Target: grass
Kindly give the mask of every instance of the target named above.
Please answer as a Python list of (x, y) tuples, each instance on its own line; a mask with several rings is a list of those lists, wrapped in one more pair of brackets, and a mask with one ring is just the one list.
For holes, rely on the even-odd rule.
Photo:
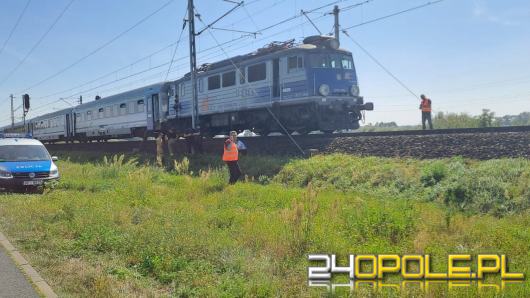
[[(254, 165), (252, 178), (268, 173), (262, 178), (228, 187), (226, 170), (219, 170), (214, 157), (203, 157), (202, 161), (189, 161), (202, 166), (203, 170), (194, 169), (192, 175), (169, 173), (156, 168), (117, 158), (82, 163), (65, 160), (58, 163), (63, 179), (57, 188), (43, 195), (0, 195), (0, 230), (5, 231), (62, 297), (119, 297), (136, 296), (221, 297), (322, 296), (325, 290), (307, 287), (307, 254), (327, 252), (339, 255), (371, 253), (427, 253), (433, 256), (436, 271), (444, 270), (447, 253), (506, 253), (510, 259), (510, 270), (530, 274), (529, 245), (530, 241), (529, 178), (528, 160), (506, 160), (477, 162), (458, 159), (438, 161), (426, 161), (354, 157), (342, 155), (331, 155), (291, 161), (282, 167), (264, 157)], [(473, 297), (478, 293), (475, 287), (448, 292), (444, 286), (433, 290), (429, 295), (435, 297), (444, 295)], [(524, 297), (530, 295), (530, 284), (508, 286), (503, 295), (507, 297)], [(399, 294), (384, 289), (375, 296), (394, 296)], [(369, 295), (364, 289), (353, 294), (361, 297)], [(485, 290), (485, 296), (494, 296), (494, 292)], [(411, 290), (407, 295), (424, 296)], [(241, 169), (249, 171), (246, 163)]]

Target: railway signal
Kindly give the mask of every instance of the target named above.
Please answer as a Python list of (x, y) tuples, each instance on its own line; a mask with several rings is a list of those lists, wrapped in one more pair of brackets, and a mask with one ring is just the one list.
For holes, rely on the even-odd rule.
[(25, 94), (22, 96), (23, 100), (23, 105), (24, 113), (27, 113), (29, 111), (30, 107), (30, 96), (27, 94)]
[(29, 111), (30, 107), (30, 97), (28, 94), (24, 94), (22, 97), (23, 101), (22, 105), (23, 109), (23, 116), (24, 128), (26, 129), (26, 133), (28, 132), (26, 126), (26, 116)]

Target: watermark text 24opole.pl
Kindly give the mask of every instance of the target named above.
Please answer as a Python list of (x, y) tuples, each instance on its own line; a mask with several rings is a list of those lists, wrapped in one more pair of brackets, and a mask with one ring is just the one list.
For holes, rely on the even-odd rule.
[[(431, 266), (432, 260), (431, 255), (407, 255), (385, 254), (376, 255), (370, 254), (348, 256), (344, 266), (338, 265), (337, 256), (332, 254), (309, 254), (308, 259), (312, 265), (308, 269), (309, 284), (315, 286), (326, 284), (336, 275), (347, 275), (352, 280), (381, 282), (386, 276), (397, 275), (404, 281), (436, 281), (478, 281), (479, 285), (488, 276), (496, 275), (500, 277), (504, 285), (506, 281), (521, 281), (526, 278), (523, 273), (509, 271), (509, 263), (506, 255), (490, 254), (480, 254), (474, 257), (469, 254), (452, 254), (447, 256), (447, 267), (445, 271), (435, 273)], [(470, 266), (474, 263), (476, 271)]]

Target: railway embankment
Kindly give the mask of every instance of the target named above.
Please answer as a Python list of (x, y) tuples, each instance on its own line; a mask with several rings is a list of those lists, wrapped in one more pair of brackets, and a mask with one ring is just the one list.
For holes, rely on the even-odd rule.
[[(292, 136), (297, 144), (307, 153), (311, 150), (324, 154), (335, 153), (342, 153), (363, 156), (398, 157), (409, 157), (421, 159), (428, 159), (458, 156), (481, 160), (501, 158), (530, 158), (530, 131), (488, 130), (484, 131), (476, 130), (449, 130), (430, 132), (391, 132)], [(154, 141), (111, 141), (102, 143), (47, 144), (49, 152), (61, 151), (100, 152), (104, 154), (131, 153), (156, 154), (156, 145)], [(286, 136), (270, 136), (268, 137), (253, 137), (241, 138), (249, 149), (249, 154), (268, 155), (301, 155), (299, 148)], [(204, 138), (202, 145), (203, 152), (209, 154), (221, 154), (224, 138), (210, 139)], [(181, 139), (168, 143), (175, 155), (180, 155), (188, 153), (188, 145), (185, 140)]]

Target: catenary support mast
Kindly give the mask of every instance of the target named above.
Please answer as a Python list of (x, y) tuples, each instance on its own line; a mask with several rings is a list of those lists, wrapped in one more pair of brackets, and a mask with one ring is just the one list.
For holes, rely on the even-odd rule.
[(13, 94), (10, 95), (11, 113), (11, 127), (14, 128), (14, 121), (15, 123), (14, 118), (14, 98)]
[(194, 11), (194, 7), (193, 0), (188, 0), (188, 18), (189, 38), (190, 60), (190, 70), (192, 90), (192, 128), (195, 132), (200, 129), (198, 110), (197, 82), (196, 79), (196, 61), (195, 26), (194, 17), (195, 19)]

